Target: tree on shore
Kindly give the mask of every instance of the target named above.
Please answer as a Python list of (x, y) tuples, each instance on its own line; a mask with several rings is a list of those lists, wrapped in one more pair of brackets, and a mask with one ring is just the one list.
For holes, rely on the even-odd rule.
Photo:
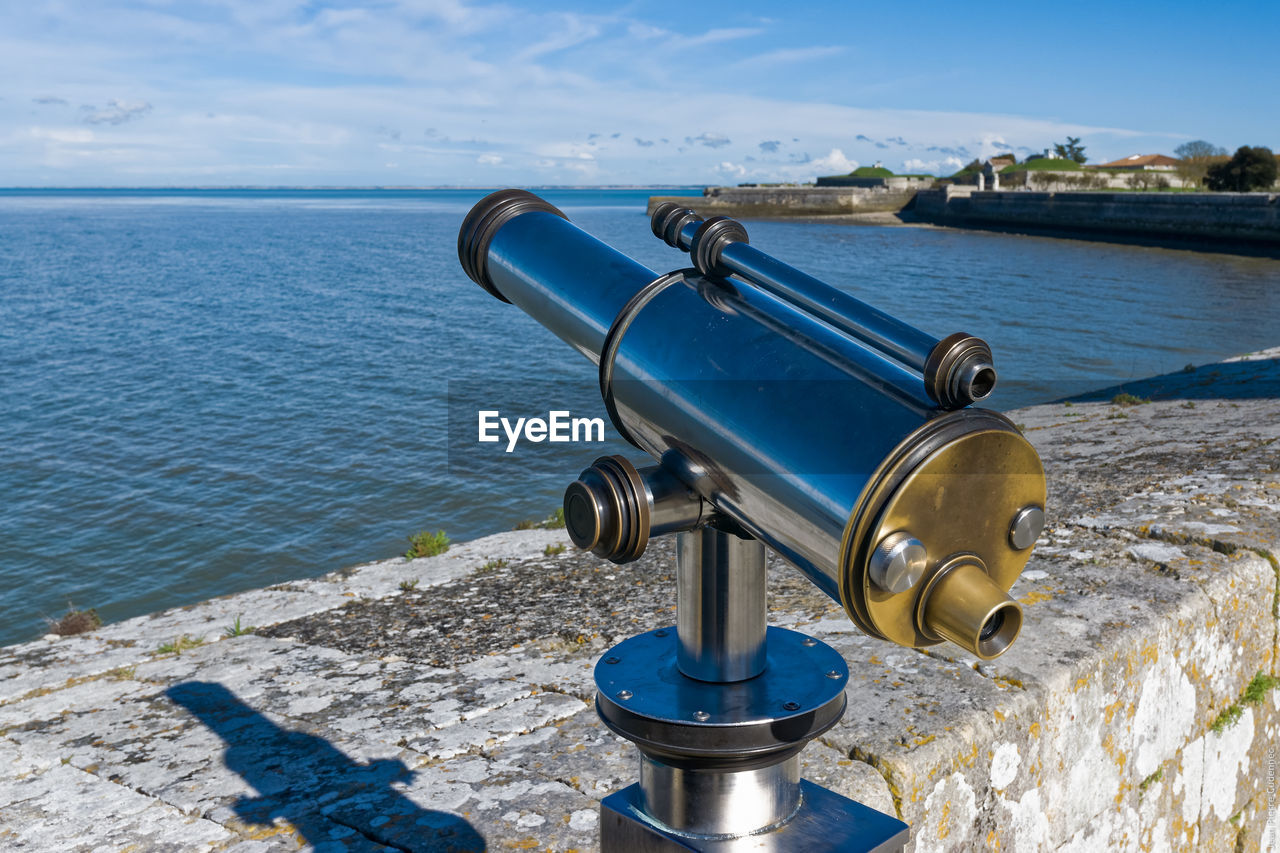
[(1276, 183), (1277, 173), (1277, 164), (1276, 157), (1270, 149), (1262, 146), (1252, 147), (1242, 145), (1228, 161), (1211, 166), (1207, 173), (1206, 181), (1210, 190), (1244, 192), (1269, 189)]
[(1082, 165), (1087, 162), (1088, 158), (1084, 153), (1085, 147), (1080, 145), (1081, 138), (1068, 136), (1065, 143), (1056, 143), (1054, 146), (1055, 153), (1060, 157), (1071, 160)]
[(1227, 151), (1204, 140), (1196, 140), (1180, 144), (1173, 152), (1180, 161), (1175, 168), (1177, 173), (1184, 183), (1196, 186), (1203, 185), (1210, 168), (1227, 156)]

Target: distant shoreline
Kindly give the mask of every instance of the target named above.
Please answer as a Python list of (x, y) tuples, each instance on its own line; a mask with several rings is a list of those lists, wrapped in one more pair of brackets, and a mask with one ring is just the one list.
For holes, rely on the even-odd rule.
[(1280, 258), (1280, 193), (1182, 193), (1091, 191), (1034, 192), (1026, 191), (976, 191), (970, 187), (945, 186), (935, 189), (872, 187), (710, 187), (701, 198), (654, 195), (648, 203), (650, 215), (663, 202), (672, 201), (690, 208), (703, 217), (726, 216), (747, 219), (883, 225), (909, 225), (982, 230)]
[[(56, 186), (52, 187), (30, 186), (0, 187), (0, 193), (17, 192), (93, 192), (106, 191), (129, 192), (220, 191), (298, 192), (321, 191), (377, 191), (381, 192), (449, 190), (454, 191), (493, 191), (508, 188), (508, 185), (492, 185), (474, 186), (460, 185), (414, 186), (309, 185), (305, 186), (235, 185), (222, 186), (204, 185), (190, 186), (175, 185), (171, 186)], [(637, 184), (633, 185), (527, 185), (519, 188), (530, 190), (683, 190), (701, 193), (707, 185), (653, 184)]]

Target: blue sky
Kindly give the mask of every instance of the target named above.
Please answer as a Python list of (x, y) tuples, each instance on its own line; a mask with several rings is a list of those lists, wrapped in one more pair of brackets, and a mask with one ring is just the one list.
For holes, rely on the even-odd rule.
[(1094, 163), (1138, 153), (1170, 153), (1181, 141), (1202, 138), (1230, 149), (1246, 144), (1280, 148), (1280, 63), (1275, 59), (1280, 3), (1057, 4), (669, 2), (394, 0), (375, 2), (298, 2), (294, 0), (52, 0), (8, 4), (0, 14), (0, 186), (697, 184), (809, 179), (880, 161), (893, 170), (948, 173), (970, 159), (1010, 149), (1022, 155), (1078, 135)]

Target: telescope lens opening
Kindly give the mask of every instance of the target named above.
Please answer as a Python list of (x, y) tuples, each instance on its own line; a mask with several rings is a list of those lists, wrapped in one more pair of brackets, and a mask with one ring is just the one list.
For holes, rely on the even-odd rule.
[(600, 516), (595, 502), (586, 487), (579, 482), (570, 485), (564, 499), (564, 512), (567, 531), (571, 539), (577, 547), (588, 550), (596, 546), (602, 534)]
[(991, 615), (981, 629), (979, 636), (980, 641), (986, 641), (996, 634), (1003, 625), (1004, 621), (1004, 616), (1001, 611), (997, 611)]
[(1016, 639), (1021, 627), (1021, 611), (1015, 604), (1009, 604), (992, 612), (980, 629), (977, 642), (979, 656), (989, 659), (1002, 653)]
[(995, 370), (990, 367), (984, 367), (977, 371), (974, 377), (970, 387), (972, 398), (978, 400), (985, 398), (992, 392), (996, 383), (997, 375)]

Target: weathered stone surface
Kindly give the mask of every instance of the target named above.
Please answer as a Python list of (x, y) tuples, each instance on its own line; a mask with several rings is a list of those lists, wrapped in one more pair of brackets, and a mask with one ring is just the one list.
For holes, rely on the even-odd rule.
[(32, 642), (0, 649), (0, 703), (35, 691), (64, 687), (76, 679), (93, 677), (149, 659), (161, 645), (185, 637), (206, 642), (219, 641), (238, 619), (242, 628), (269, 626), (315, 613), (323, 613), (354, 601), (397, 595), (402, 581), (416, 582), (421, 591), (467, 575), (492, 560), (509, 558), (518, 553), (527, 557), (535, 550), (569, 544), (564, 530), (535, 530), (498, 534), (450, 548), (444, 555), (410, 561), (396, 559), (358, 566), (315, 579), (245, 592), (111, 624), (89, 634), (64, 638), (53, 635)]
[(87, 851), (105, 849), (169, 849), (200, 850), (226, 849), (238, 837), (216, 822), (189, 816), (161, 800), (71, 766), (22, 755), (23, 750), (12, 743), (0, 742), (0, 766), (19, 772), (0, 779), (0, 845), (7, 850), (46, 850)]
[[(48, 639), (0, 650), (0, 846), (14, 849), (407, 850), (596, 849), (597, 800), (636, 779), (636, 750), (603, 727), (592, 709), (594, 662), (605, 648), (635, 632), (675, 621), (671, 543), (658, 540), (641, 561), (621, 567), (573, 552), (545, 553), (567, 541), (563, 531), (538, 530), (487, 537), (421, 561), (394, 560), (111, 625), (79, 637)], [(1280, 521), (1280, 354), (1219, 365), (1013, 413), (1045, 460), (1050, 485), (1049, 524), (1014, 593), (1025, 609), (1024, 635), (1004, 657), (984, 663), (945, 645), (918, 652), (868, 638), (794, 570), (770, 560), (772, 623), (812, 633), (842, 651), (851, 669), (846, 718), (801, 755), (806, 777), (910, 822), (913, 850), (1276, 849), (1274, 765), (1280, 736), (1280, 689), (1241, 701), (1255, 674), (1277, 674), (1277, 557)], [(228, 636), (237, 617), (257, 632)], [(1154, 402), (1111, 402), (1119, 392)]]

